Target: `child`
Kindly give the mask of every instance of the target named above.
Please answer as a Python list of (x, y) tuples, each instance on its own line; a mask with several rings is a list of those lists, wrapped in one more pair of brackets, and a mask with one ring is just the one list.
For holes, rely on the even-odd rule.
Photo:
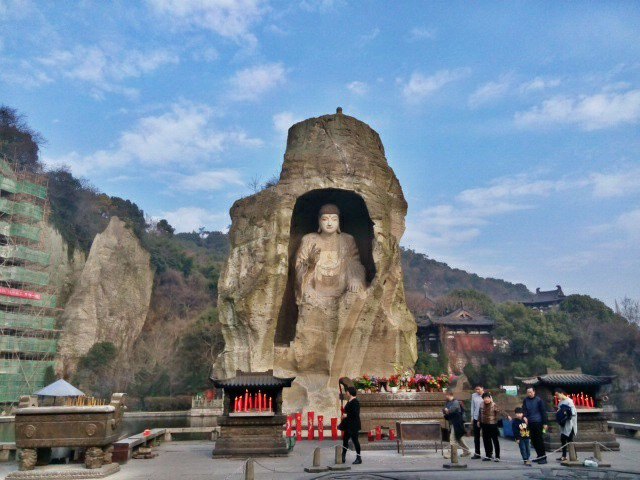
[(527, 423), (524, 420), (524, 415), (523, 410), (520, 406), (515, 409), (515, 418), (511, 420), (512, 429), (516, 443), (518, 444), (520, 451), (522, 457), (525, 465), (532, 466), (530, 459), (530, 434)]
[[(482, 461), (489, 461), (500, 462), (500, 457), (499, 433), (498, 426), (498, 417), (506, 416), (497, 406), (493, 401), (490, 392), (486, 392), (482, 395), (483, 403), (480, 413), (480, 421), (486, 456)], [(493, 456), (493, 451), (495, 447), (495, 459)]]
[(453, 444), (455, 443), (461, 447), (463, 451), (462, 456), (464, 457), (470, 455), (470, 450), (462, 438), (465, 434), (464, 417), (464, 408), (459, 400), (455, 400), (453, 392), (447, 391), (446, 396), (447, 400), (444, 410), (443, 408), (444, 418), (449, 421), (450, 427), (450, 443)]

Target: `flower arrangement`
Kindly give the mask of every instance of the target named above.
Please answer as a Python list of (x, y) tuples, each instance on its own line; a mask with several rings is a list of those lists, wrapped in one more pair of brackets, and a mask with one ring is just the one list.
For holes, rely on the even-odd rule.
[(435, 392), (444, 391), (457, 376), (447, 374), (433, 375), (413, 374), (412, 370), (398, 367), (395, 374), (388, 377), (380, 377), (365, 375), (354, 380), (354, 385), (358, 390), (368, 392), (381, 392), (403, 390), (411, 390)]

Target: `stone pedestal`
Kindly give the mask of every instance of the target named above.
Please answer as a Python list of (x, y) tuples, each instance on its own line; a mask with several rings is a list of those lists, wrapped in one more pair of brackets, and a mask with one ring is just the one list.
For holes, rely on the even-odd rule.
[[(378, 426), (395, 429), (398, 421), (420, 421), (433, 420), (440, 421), (443, 429), (445, 428), (442, 411), (446, 402), (445, 394), (441, 392), (399, 392), (394, 394), (390, 393), (377, 393), (363, 394), (359, 393), (357, 397), (360, 403), (360, 414), (362, 426), (362, 434), (366, 439), (367, 432)], [(362, 444), (364, 449), (396, 449), (396, 441), (379, 441), (370, 443), (363, 439)]]
[(283, 427), (286, 422), (286, 415), (276, 414), (271, 416), (222, 416), (217, 420), (220, 427), (220, 436), (217, 440), (213, 452), (213, 457), (281, 456), (286, 456), (288, 452), (286, 440), (283, 435)]
[[(589, 409), (578, 409), (578, 433), (574, 439), (578, 451), (593, 451), (593, 443), (598, 442), (608, 449), (616, 451), (620, 451), (620, 445), (617, 441), (614, 433), (611, 432), (607, 424), (610, 419), (610, 415), (597, 408), (591, 408)], [(545, 437), (545, 450), (550, 451), (555, 450), (561, 447), (560, 436), (560, 428), (555, 419), (555, 414), (550, 414), (548, 420), (548, 431)]]

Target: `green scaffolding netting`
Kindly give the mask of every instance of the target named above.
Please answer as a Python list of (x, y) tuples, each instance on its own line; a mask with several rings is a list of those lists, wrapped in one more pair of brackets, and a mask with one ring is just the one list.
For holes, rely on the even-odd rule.
[(39, 264), (45, 266), (49, 265), (50, 259), (50, 254), (45, 252), (37, 251), (21, 245), (0, 245), (0, 257), (7, 259), (19, 259)]
[(16, 202), (9, 200), (6, 198), (0, 198), (0, 212), (10, 215), (17, 215), (38, 220), (43, 220), (43, 210), (41, 206), (23, 202)]
[(40, 228), (34, 226), (17, 223), (11, 223), (0, 221), (0, 235), (3, 235), (13, 237), (19, 237), (27, 239), (36, 242), (38, 242), (40, 238)]
[(9, 352), (13, 353), (17, 352), (28, 353), (38, 353), (55, 354), (57, 347), (57, 340), (55, 339), (24, 337), (5, 335), (0, 335), (0, 352)]
[(0, 310), (0, 329), (5, 328), (18, 328), (25, 329), (48, 330), (55, 330), (55, 318), (51, 317), (45, 317), (30, 315), (22, 313), (7, 312)]
[(21, 193), (30, 195), (41, 199), (45, 199), (47, 195), (47, 188), (27, 181), (20, 181), (2, 174), (5, 172), (0, 169), (0, 189), (12, 193), (17, 194)]
[(0, 359), (0, 393), (0, 403), (17, 403), (21, 395), (30, 395), (44, 387), (45, 373), (48, 367), (55, 368), (55, 362), (51, 360), (42, 361), (34, 360)]
[(0, 281), (8, 281), (44, 286), (48, 285), (49, 281), (49, 274), (44, 272), (36, 272), (21, 267), (13, 266), (8, 267), (4, 266), (0, 268)]

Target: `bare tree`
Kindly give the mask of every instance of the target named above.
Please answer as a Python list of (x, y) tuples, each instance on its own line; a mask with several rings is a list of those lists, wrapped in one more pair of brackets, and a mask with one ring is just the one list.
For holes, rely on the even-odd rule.
[(626, 296), (620, 300), (619, 304), (618, 313), (623, 317), (630, 323), (640, 325), (640, 301), (632, 299)]

